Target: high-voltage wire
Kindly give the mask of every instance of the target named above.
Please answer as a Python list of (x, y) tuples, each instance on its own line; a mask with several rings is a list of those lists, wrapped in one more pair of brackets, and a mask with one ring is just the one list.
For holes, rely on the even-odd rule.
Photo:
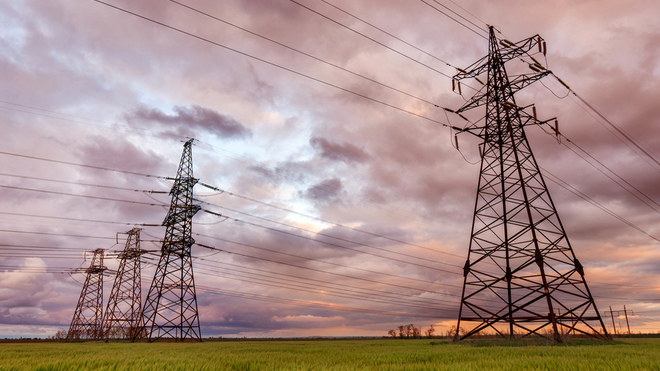
[[(451, 16), (434, 6), (428, 2), (424, 0), (421, 0), (422, 2), (438, 12), (442, 14), (474, 33), (478, 36), (488, 40), (488, 38), (481, 33), (478, 32)], [(487, 31), (482, 29), (478, 26), (477, 26), (480, 30), (486, 32), (487, 34)], [(438, 4), (446, 8), (445, 6), (435, 1)]]
[(569, 88), (572, 94), (595, 113), (618, 133), (658, 166), (660, 166), (660, 162), (649, 150), (645, 148), (636, 140), (608, 118), (579, 95), (576, 92)]
[[(367, 231), (354, 227), (350, 227), (314, 216), (306, 214), (290, 209), (262, 201), (246, 196), (238, 194), (234, 192), (227, 191), (220, 188), (202, 183), (199, 184), (210, 189), (218, 191), (233, 197), (235, 197), (279, 210), (287, 212), (314, 220), (320, 221), (320, 222), (367, 235), (414, 247), (458, 258), (462, 258), (462, 256), (455, 254), (417, 244), (412, 243), (380, 234)], [(218, 205), (212, 204), (210, 204), (216, 206)]]
[(428, 100), (409, 93), (374, 79), (318, 57), (265, 36), (237, 25), (221, 18), (175, 0), (169, 0), (172, 2), (186, 8), (203, 15), (228, 25), (236, 28), (260, 38), (313, 59), (317, 61), (366, 80), (386, 88), (392, 90), (436, 107), (438, 106), (437, 104)]
[[(390, 257), (385, 256), (360, 250), (330, 242), (317, 239), (293, 233), (279, 229), (265, 226), (234, 218), (230, 218), (231, 220), (260, 228), (266, 229), (275, 232), (284, 234), (329, 246), (336, 247), (351, 251), (369, 255), (402, 263), (408, 264), (452, 274), (459, 274), (458, 272), (445, 270), (443, 269)], [(442, 262), (439, 261), (390, 250), (375, 246), (346, 239), (329, 235), (321, 232), (314, 232), (300, 227), (296, 227), (285, 223), (273, 221), (268, 219), (256, 216), (220, 206), (216, 206), (236, 213), (250, 216), (259, 219), (307, 232), (312, 232), (318, 235), (334, 239), (339, 241), (346, 242), (359, 246), (368, 247), (379, 251), (386, 252), (391, 254), (413, 258), (429, 262), (451, 266), (457, 268), (461, 268), (461, 266)]]
[[(210, 260), (205, 258), (197, 257), (197, 266), (207, 266), (215, 270), (206, 270), (207, 274), (230, 279), (235, 278), (227, 274), (226, 276), (218, 275), (216, 269), (220, 269), (228, 271), (234, 274), (255, 276), (259, 278), (258, 283), (269, 284), (275, 280), (292, 283), (301, 287), (317, 289), (343, 290), (339, 292), (350, 292), (358, 294), (363, 294), (382, 297), (388, 297), (393, 300), (400, 300), (403, 294), (399, 293), (329, 281), (312, 278), (307, 276), (297, 275), (271, 271), (252, 267), (247, 267), (234, 264)], [(437, 305), (437, 301), (429, 299), (425, 300), (415, 297), (405, 296), (406, 300), (419, 304), (430, 305)], [(432, 293), (445, 296), (458, 296), (450, 294), (441, 294), (426, 290)], [(199, 260), (214, 264), (200, 263)], [(245, 271), (248, 269), (259, 273)], [(436, 285), (444, 285), (436, 281)], [(264, 277), (264, 280), (259, 279)], [(224, 267), (229, 266), (230, 268)]]
[(407, 59), (427, 68), (428, 69), (448, 78), (452, 78), (451, 76), (431, 66), (421, 62), (391, 47), (352, 28), (332, 18), (313, 9), (294, 0), (288, 0), (293, 3), (317, 15), (344, 28), (369, 40)]
[[(305, 266), (281, 261), (273, 259), (254, 256), (234, 251), (228, 251), (208, 245), (197, 243), (197, 245), (212, 250), (221, 251), (225, 251), (233, 255), (245, 257), (252, 259), (278, 264), (301, 269), (334, 276), (339, 277), (358, 280), (373, 283), (383, 284), (384, 285), (423, 292), (427, 291), (421, 288), (398, 284), (386, 283), (375, 280), (333, 272), (325, 271)], [(206, 237), (225, 242), (241, 246), (255, 248), (253, 245), (229, 240), (223, 238), (207, 236)]]
[(424, 50), (381, 28), (341, 8), (336, 5), (329, 2), (325, 0), (319, 0), (324, 3), (357, 20), (387, 35), (424, 54), (445, 64), (450, 67), (455, 68), (455, 66), (448, 62)]
[(247, 299), (269, 302), (273, 303), (312, 307), (322, 309), (337, 311), (351, 312), (367, 314), (403, 317), (438, 319), (437, 314), (430, 315), (401, 312), (386, 311), (374, 309), (351, 307), (329, 303), (322, 303), (311, 301), (307, 301), (283, 298), (271, 296), (247, 293), (215, 288), (199, 285), (199, 289), (204, 292)]
[(52, 216), (32, 214), (8, 212), (0, 211), (0, 215), (21, 216), (26, 217), (57, 220), (93, 223), (114, 224), (118, 225), (139, 226), (160, 226), (160, 224), (146, 223), (138, 223), (124, 222), (101, 220), (97, 219), (81, 218), (75, 218), (59, 216)]
[(172, 180), (172, 178), (142, 173), (124, 170), (117, 169), (113, 169), (105, 167), (83, 164), (60, 160), (51, 159), (35, 156), (13, 153), (4, 151), (0, 151), (0, 155), (5, 155), (10, 156), (30, 159), (43, 161), (48, 162), (68, 165), (80, 167), (121, 173), (131, 175), (143, 176), (149, 178), (156, 178), (163, 179)]
[[(312, 262), (316, 262), (337, 267), (350, 269), (362, 272), (381, 275), (393, 278), (403, 279), (433, 284), (435, 282), (409, 277), (401, 276), (389, 273), (370, 270), (362, 268), (349, 266), (341, 264), (318, 259), (316, 259), (300, 255), (287, 253), (280, 251), (242, 242), (229, 240), (228, 239), (195, 233), (195, 236), (199, 236), (234, 244), (281, 255)], [(233, 251), (226, 250), (198, 243), (198, 245), (217, 251), (221, 251), (235, 255), (240, 254)], [(331, 272), (320, 270), (315, 271), (331, 274)], [(261, 258), (253, 256), (247, 256), (256, 259), (261, 259)], [(454, 285), (446, 285), (448, 286), (459, 287)]]
[[(597, 167), (574, 149), (565, 144), (566, 147), (605, 176), (622, 189), (646, 205), (658, 214), (660, 210), (656, 209), (651, 203), (660, 208), (660, 204), (654, 200), (638, 188), (626, 180), (616, 172), (611, 169), (600, 161), (595, 158), (574, 142), (567, 139), (567, 141), (577, 148), (584, 154), (590, 158), (612, 174), (618, 179), (615, 179), (600, 168)], [(646, 200), (631, 191), (634, 190), (642, 196), (646, 198)], [(629, 189), (619, 182), (620, 181), (629, 186), (632, 190)]]
[(556, 184), (572, 193), (582, 199), (588, 202), (599, 209), (605, 212), (616, 219), (632, 228), (658, 242), (660, 242), (660, 239), (652, 235), (637, 225), (633, 223), (611, 210), (607, 208), (603, 205), (597, 201), (562, 180), (552, 173), (545, 169), (541, 169), (548, 175), (550, 175), (549, 180), (553, 181)]
[(399, 111), (445, 127), (452, 127), (452, 125), (443, 122), (417, 113), (369, 96), (340, 86), (329, 82), (275, 63), (264, 59), (214, 41), (170, 25), (111, 4), (105, 2), (100, 0), (93, 0), (99, 3), (126, 13), (145, 20), (169, 29), (197, 39), (236, 53), (253, 59), (272, 66), (295, 74), (348, 93), (371, 101)]
[(1, 188), (42, 193), (60, 195), (64, 195), (68, 196), (85, 198), (92, 199), (111, 201), (127, 203), (143, 205), (150, 206), (168, 206), (165, 204), (160, 204), (129, 200), (118, 199), (98, 196), (83, 195), (64, 192), (51, 191), (47, 190), (29, 188), (23, 187), (3, 185), (0, 185), (0, 189)]
[[(365, 293), (364, 290), (356, 290), (344, 288), (340, 289), (327, 287), (323, 287), (323, 291), (322, 296), (329, 296), (382, 304), (390, 304), (414, 308), (433, 310), (441, 309), (444, 307), (436, 303), (428, 304), (419, 303), (402, 294), (392, 293)], [(271, 276), (268, 281), (257, 278), (232, 275), (223, 276), (214, 271), (207, 270), (205, 275), (219, 277), (231, 280), (236, 280), (241, 282), (285, 289), (303, 293), (319, 294), (318, 288), (299, 282), (293, 282), (285, 283), (273, 281)], [(197, 273), (201, 272), (198, 268)]]
[[(102, 239), (109, 240), (116, 240), (116, 237), (94, 236), (88, 235), (84, 235), (65, 233), (44, 232), (32, 231), (23, 231), (7, 229), (0, 229), (0, 232), (10, 233), (25, 234), (43, 235), (56, 236), (70, 237), (81, 238)], [(143, 240), (141, 241), (154, 242), (161, 242), (161, 240)]]
[(23, 179), (36, 180), (63, 184), (76, 185), (99, 188), (108, 189), (127, 191), (144, 193), (155, 194), (167, 194), (169, 191), (144, 190), (125, 187), (112, 186), (106, 185), (102, 185), (90, 183), (69, 181), (52, 179), (46, 178), (12, 174), (0, 173), (0, 176), (16, 178)]
[[(117, 127), (116, 123), (112, 123), (75, 115), (68, 114), (42, 108), (6, 101), (0, 101), (0, 103), (21, 107), (28, 108), (32, 110), (47, 112), (54, 114), (86, 120), (91, 122), (84, 122), (67, 118), (49, 115), (11, 107), (0, 106), (0, 109), (9, 110), (58, 120), (103, 128), (116, 131), (120, 130), (150, 135), (151, 136), (166, 137), (168, 138), (183, 139), (183, 137), (167, 132), (159, 132), (151, 130), (139, 128), (127, 127), (128, 126)], [(97, 122), (97, 124), (91, 123), (92, 122)]]

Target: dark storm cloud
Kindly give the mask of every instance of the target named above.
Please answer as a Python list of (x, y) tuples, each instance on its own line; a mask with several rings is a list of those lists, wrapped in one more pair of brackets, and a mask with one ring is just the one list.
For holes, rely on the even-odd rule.
[(171, 126), (178, 127), (178, 134), (184, 136), (191, 134), (195, 131), (201, 129), (216, 135), (222, 138), (244, 138), (250, 136), (250, 130), (230, 116), (224, 115), (208, 108), (193, 105), (189, 107), (176, 106), (172, 108), (174, 114), (168, 114), (158, 109), (149, 108), (142, 106), (132, 112), (127, 114), (125, 118), (128, 122), (143, 121), (156, 122), (166, 127)]
[(341, 179), (337, 178), (331, 178), (323, 181), (309, 188), (305, 191), (303, 195), (307, 198), (316, 201), (327, 201), (331, 200), (335, 198), (341, 193), (342, 189), (342, 183)]
[(339, 143), (333, 142), (325, 138), (313, 137), (310, 141), (313, 147), (317, 149), (320, 152), (321, 156), (332, 160), (341, 161), (348, 163), (351, 162), (364, 162), (369, 158), (368, 154), (357, 146), (350, 143)]
[(175, 159), (166, 159), (152, 151), (125, 141), (117, 142), (103, 136), (93, 136), (88, 139), (86, 144), (82, 146), (80, 155), (85, 161), (87, 165), (130, 171), (143, 174), (157, 175), (169, 168), (169, 163), (176, 162)]

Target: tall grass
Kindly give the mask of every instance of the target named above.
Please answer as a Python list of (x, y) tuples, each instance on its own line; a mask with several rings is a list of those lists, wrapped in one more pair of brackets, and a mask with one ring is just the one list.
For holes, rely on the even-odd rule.
[(14, 343), (0, 344), (0, 370), (357, 370), (513, 370), (660, 370), (660, 339), (625, 339), (615, 343), (579, 343), (563, 346), (544, 346), (488, 343), (488, 344), (472, 343), (452, 344), (441, 341), (417, 340), (353, 340), (331, 341), (247, 341), (184, 343)]

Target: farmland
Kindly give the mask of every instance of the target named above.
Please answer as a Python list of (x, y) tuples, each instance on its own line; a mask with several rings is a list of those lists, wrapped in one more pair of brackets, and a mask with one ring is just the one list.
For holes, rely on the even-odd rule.
[(352, 370), (356, 369), (379, 370), (477, 370), (481, 369), (602, 370), (643, 369), (660, 370), (660, 339), (633, 338), (604, 343), (577, 340), (565, 345), (526, 345), (504, 342), (493, 343), (479, 342), (452, 344), (444, 340), (395, 340), (391, 339), (361, 340), (211, 341), (200, 343), (67, 343), (45, 342), (0, 344), (0, 370), (22, 370), (27, 369), (50, 370), (242, 370)]

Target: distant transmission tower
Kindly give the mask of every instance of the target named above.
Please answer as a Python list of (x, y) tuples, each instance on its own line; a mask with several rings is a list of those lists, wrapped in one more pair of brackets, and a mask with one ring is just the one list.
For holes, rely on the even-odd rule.
[(192, 154), (192, 148), (193, 138), (185, 143), (176, 178), (170, 192), (171, 197), (171, 205), (163, 224), (167, 228), (161, 251), (161, 256), (143, 308), (143, 315), (145, 322), (145, 330), (150, 342), (162, 338), (172, 338), (178, 341), (191, 340), (201, 341), (201, 336), (191, 254), (191, 247), (194, 243), (192, 236), (192, 219), (201, 207), (193, 204), (193, 187), (199, 181), (193, 177)]
[(141, 298), (141, 256), (147, 251), (140, 249), (140, 228), (134, 228), (127, 232), (128, 236), (124, 250), (119, 254), (120, 262), (105, 312), (103, 324), (103, 338), (130, 339), (136, 339), (141, 337), (143, 328)]
[[(482, 158), (468, 256), (464, 269), (464, 283), (455, 340), (465, 339), (484, 330), (513, 338), (516, 334), (527, 336), (532, 334), (549, 337), (556, 342), (561, 342), (567, 333), (609, 338), (585, 279), (583, 267), (574, 254), (524, 132), (524, 125), (549, 123), (536, 120), (536, 113), (530, 115), (515, 103), (514, 93), (551, 73), (529, 54), (536, 51), (545, 54), (545, 44), (538, 35), (516, 43), (496, 38), (494, 30), (490, 27), (489, 55), (454, 76), (456, 81), (465, 78), (478, 78), (483, 73), (487, 73), (486, 92), (480, 91), (460, 108), (457, 113), (485, 105), (486, 109), (485, 126), (472, 126), (463, 130), (484, 139), (481, 149)], [(510, 80), (505, 69), (505, 62), (527, 58), (532, 74), (521, 74)], [(475, 323), (473, 328), (460, 328), (467, 323)]]
[(107, 268), (103, 265), (104, 249), (95, 249), (90, 265), (85, 271), (87, 275), (78, 301), (66, 339), (67, 341), (89, 339), (101, 339), (103, 334), (102, 329), (103, 291), (103, 273)]

